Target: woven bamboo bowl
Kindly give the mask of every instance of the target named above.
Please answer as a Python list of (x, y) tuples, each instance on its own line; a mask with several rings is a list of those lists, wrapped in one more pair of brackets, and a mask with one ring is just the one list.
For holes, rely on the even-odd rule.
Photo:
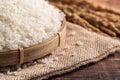
[(58, 48), (59, 48), (64, 44), (66, 35), (66, 20), (64, 19), (62, 23), (61, 27), (57, 34), (56, 34), (52, 37), (46, 40), (41, 43), (39, 43), (39, 44), (24, 48), (20, 48), (15, 50), (6, 51), (4, 52), (0, 52), (0, 67), (10, 66), (11, 65), (22, 64), (26, 62), (30, 62), (31, 61), (42, 57), (46, 55), (50, 54), (50, 52)]

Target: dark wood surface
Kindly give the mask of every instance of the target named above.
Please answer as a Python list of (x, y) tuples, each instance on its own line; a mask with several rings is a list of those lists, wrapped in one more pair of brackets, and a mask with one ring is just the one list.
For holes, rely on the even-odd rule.
[[(66, 74), (59, 76), (52, 77), (52, 78), (48, 80), (120, 80), (120, 52), (117, 52), (113, 55), (111, 55), (105, 59), (104, 59), (101, 61), (97, 63), (91, 64), (84, 66), (80, 67), (80, 68)], [(97, 3), (101, 3), (110, 6), (108, 7), (113, 7), (117, 9), (119, 9), (120, 7), (120, 0), (91, 0), (95, 2), (97, 1)]]
[(117, 54), (111, 55), (105, 59), (104, 59), (101, 61), (97, 63), (90, 64), (85, 66), (80, 67), (80, 68), (66, 74), (59, 76), (52, 77), (50, 80), (120, 80), (120, 53), (115, 53)]

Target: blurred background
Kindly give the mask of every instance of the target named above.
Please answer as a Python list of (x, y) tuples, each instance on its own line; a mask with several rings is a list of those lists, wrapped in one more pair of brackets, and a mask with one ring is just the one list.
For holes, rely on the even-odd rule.
[(113, 37), (120, 37), (120, 10), (119, 12), (120, 4), (120, 0), (49, 0), (51, 4), (55, 5), (57, 7), (63, 11), (66, 15), (66, 17), (67, 21), (80, 25), (90, 31), (96, 32), (97, 33), (101, 35)]

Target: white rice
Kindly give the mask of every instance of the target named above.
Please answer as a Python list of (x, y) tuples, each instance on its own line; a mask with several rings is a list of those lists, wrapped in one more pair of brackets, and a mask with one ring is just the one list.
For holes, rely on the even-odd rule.
[(61, 21), (63, 20), (64, 16), (64, 14), (59, 11), (59, 10), (52, 6), (48, 4), (48, 2), (44, 0), (0, 0), (0, 52), (6, 50), (11, 50), (18, 49), (20, 47), (28, 47), (32, 45), (37, 44), (41, 42), (46, 39), (47, 39), (52, 36), (56, 33), (57, 33), (61, 25)]

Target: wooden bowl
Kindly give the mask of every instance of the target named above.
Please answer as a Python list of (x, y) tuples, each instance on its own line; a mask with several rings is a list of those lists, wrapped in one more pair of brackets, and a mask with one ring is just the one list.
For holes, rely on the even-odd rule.
[(60, 47), (64, 44), (66, 35), (66, 20), (64, 19), (62, 23), (61, 27), (57, 34), (56, 34), (52, 37), (44, 41), (43, 42), (36, 45), (31, 46), (26, 48), (21, 48), (14, 50), (7, 51), (3, 52), (0, 52), (0, 67), (9, 66), (11, 65), (22, 64), (26, 62), (30, 62), (31, 61), (42, 57), (49, 54), (50, 52)]

